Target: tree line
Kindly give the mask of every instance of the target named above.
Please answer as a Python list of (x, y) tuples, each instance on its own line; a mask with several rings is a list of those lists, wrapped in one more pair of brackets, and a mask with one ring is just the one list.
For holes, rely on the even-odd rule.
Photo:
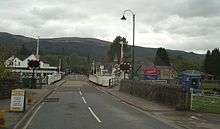
[(209, 49), (207, 52), (205, 57), (203, 69), (206, 73), (210, 74), (215, 75), (216, 79), (220, 79), (220, 52), (218, 48), (215, 48), (215, 49), (211, 51)]
[[(207, 51), (205, 58), (204, 63), (201, 63), (204, 61), (195, 61), (184, 58), (180, 56), (176, 56), (171, 54), (167, 52), (165, 48), (158, 48), (154, 59), (153, 64), (159, 66), (174, 66), (178, 72), (181, 72), (185, 70), (189, 70), (191, 69), (198, 70), (202, 70), (206, 73), (212, 74), (216, 76), (218, 78), (220, 78), (220, 54), (219, 49), (215, 49), (211, 51)], [(42, 52), (41, 57), (48, 61), (49, 64), (53, 64), (58, 67), (59, 58), (60, 60), (61, 58), (62, 62), (63, 69), (71, 69), (76, 72), (79, 72), (88, 73), (90, 69), (92, 60), (95, 58), (93, 57), (79, 56), (76, 54), (67, 55), (57, 54), (43, 54)], [(129, 61), (131, 61), (131, 46), (128, 45), (128, 42), (125, 37), (117, 36), (113, 41), (108, 52), (107, 53), (107, 58), (108, 62), (116, 62), (114, 61), (120, 62), (121, 55), (120, 51), (121, 47), (121, 42), (125, 43), (124, 44), (124, 60)], [(21, 58), (25, 58), (31, 54), (33, 50), (26, 49), (28, 48), (24, 45), (19, 46), (21, 47), (16, 48), (12, 46), (5, 46), (0, 44), (0, 61), (3, 67), (3, 65), (4, 61), (12, 55), (13, 55), (17, 56)]]
[[(184, 58), (180, 55), (176, 56), (177, 55), (173, 55), (167, 52), (165, 48), (158, 48), (156, 52), (156, 54), (153, 61), (151, 62), (156, 66), (170, 66), (174, 67), (177, 71), (177, 72), (181, 72), (185, 70), (201, 70), (202, 62), (203, 61), (197, 60), (192, 60)], [(120, 58), (121, 53), (120, 52), (121, 46), (120, 42), (123, 42), (124, 44), (124, 53), (126, 57), (126, 61), (131, 61), (131, 46), (128, 45), (128, 40), (127, 42), (126, 38), (120, 36), (116, 36), (116, 37), (113, 41), (113, 42), (110, 46), (110, 48), (107, 54), (108, 60), (109, 62), (113, 62), (118, 61), (119, 64), (121, 56)]]

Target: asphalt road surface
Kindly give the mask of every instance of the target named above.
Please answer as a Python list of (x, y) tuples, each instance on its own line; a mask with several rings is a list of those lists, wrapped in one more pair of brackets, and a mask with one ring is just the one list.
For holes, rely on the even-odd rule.
[(108, 94), (102, 92), (91, 86), (85, 81), (75, 81), (68, 79), (65, 83), (48, 97), (36, 110), (33, 115), (29, 120), (24, 128), (25, 129), (174, 129), (174, 128), (130, 106), (122, 102), (116, 98)]

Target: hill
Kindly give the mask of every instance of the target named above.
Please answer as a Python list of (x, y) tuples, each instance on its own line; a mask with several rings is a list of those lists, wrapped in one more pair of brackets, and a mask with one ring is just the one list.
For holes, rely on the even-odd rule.
[[(108, 50), (110, 46), (111, 42), (93, 38), (89, 38), (69, 37), (63, 37), (61, 38), (48, 38), (40, 39), (40, 54), (42, 55), (51, 54), (66, 55), (70, 55), (75, 54), (80, 56), (85, 57), (89, 56), (94, 57), (100, 61), (104, 59)], [(14, 35), (9, 33), (1, 32), (0, 33), (0, 45), (5, 46), (12, 46), (18, 49), (22, 47), (22, 45), (26, 47), (27, 49), (33, 53), (36, 49), (36, 39), (19, 35)], [(136, 46), (135, 49), (135, 59), (139, 62), (143, 64), (148, 65), (152, 64), (157, 48), (148, 48)], [(202, 62), (200, 61), (204, 59), (204, 55), (186, 52), (184, 51), (175, 50), (171, 50), (167, 49), (168, 53), (171, 58), (177, 58), (184, 59)]]

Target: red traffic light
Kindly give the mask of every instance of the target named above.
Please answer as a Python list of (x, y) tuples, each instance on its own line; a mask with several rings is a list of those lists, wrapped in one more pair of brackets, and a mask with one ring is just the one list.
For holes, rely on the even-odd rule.
[(28, 67), (31, 68), (36, 68), (40, 67), (40, 62), (36, 60), (32, 60), (28, 62)]

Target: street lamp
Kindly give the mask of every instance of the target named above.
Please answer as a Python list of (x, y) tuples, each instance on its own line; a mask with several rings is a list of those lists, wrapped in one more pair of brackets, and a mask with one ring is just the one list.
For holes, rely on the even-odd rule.
[(133, 40), (132, 53), (132, 76), (131, 76), (133, 80), (134, 74), (134, 61), (135, 63), (134, 58), (134, 49), (135, 35), (135, 14), (132, 10), (128, 9), (129, 10), (125, 10), (123, 13), (123, 15), (121, 19), (122, 20), (126, 20), (125, 14), (127, 13), (125, 12), (128, 12), (132, 14), (133, 18)]
[(123, 50), (124, 42), (122, 41), (120, 42), (121, 46), (121, 61), (120, 59), (121, 62), (119, 63), (123, 63), (124, 54)]

